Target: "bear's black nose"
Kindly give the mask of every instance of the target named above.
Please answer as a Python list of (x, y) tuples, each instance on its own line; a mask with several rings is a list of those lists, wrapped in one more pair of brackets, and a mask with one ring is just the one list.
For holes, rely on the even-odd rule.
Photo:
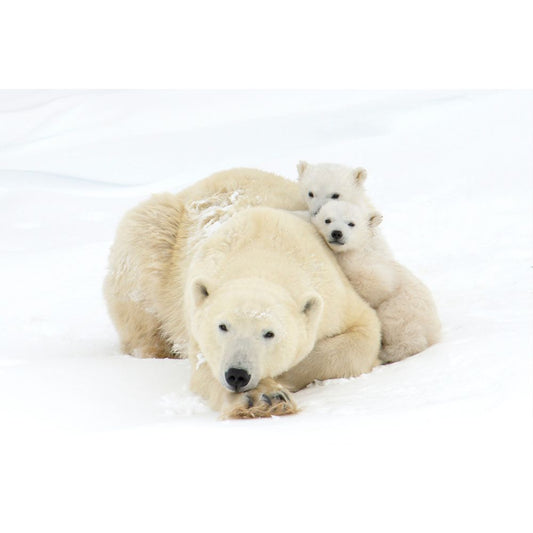
[(229, 368), (225, 373), (225, 379), (230, 389), (232, 389), (234, 392), (238, 392), (250, 382), (251, 376), (246, 370), (238, 368)]
[(334, 240), (338, 240), (342, 238), (343, 236), (343, 235), (342, 231), (338, 230), (335, 230), (331, 232), (331, 236)]

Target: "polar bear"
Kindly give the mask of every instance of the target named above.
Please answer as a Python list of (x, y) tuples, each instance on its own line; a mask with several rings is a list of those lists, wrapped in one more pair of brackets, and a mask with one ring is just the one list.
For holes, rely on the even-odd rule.
[(395, 362), (420, 352), (438, 341), (440, 333), (440, 323), (434, 301), (429, 289), (406, 268), (394, 260), (393, 255), (378, 228), (383, 219), (381, 214), (365, 207), (342, 201), (330, 201), (325, 203), (312, 220), (328, 245), (337, 255), (339, 263), (355, 289), (377, 312), (382, 328), (382, 346), (379, 358), (385, 363)]
[(364, 183), (367, 177), (367, 170), (361, 167), (354, 168), (330, 163), (310, 164), (305, 161), (300, 161), (297, 165), (298, 181), (302, 197), (306, 204), (308, 212), (314, 217), (325, 202), (332, 200), (340, 200), (355, 203), (363, 203), (371, 208), (372, 206), (364, 188)]
[(157, 195), (127, 213), (120, 225), (110, 255), (110, 266), (104, 289), (111, 317), (119, 333), (124, 351), (146, 357), (188, 356), (191, 362), (191, 387), (226, 418), (262, 417), (295, 413), (298, 409), (291, 394), (315, 380), (355, 376), (368, 371), (379, 364), (380, 328), (376, 313), (354, 290), (329, 249), (313, 226), (289, 212), (303, 209), (296, 184), (275, 175), (252, 169), (234, 169), (213, 175), (176, 195)]

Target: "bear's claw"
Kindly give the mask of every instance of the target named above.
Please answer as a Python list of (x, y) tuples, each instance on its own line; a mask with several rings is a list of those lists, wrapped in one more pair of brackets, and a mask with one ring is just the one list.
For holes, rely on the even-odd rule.
[(235, 406), (227, 412), (224, 418), (260, 418), (293, 414), (297, 413), (298, 409), (290, 394), (277, 386), (275, 390), (264, 391), (260, 390), (265, 388), (260, 385), (258, 388), (239, 395), (241, 398), (236, 400), (240, 405)]
[(264, 394), (261, 396), (261, 400), (268, 404), (270, 406), (272, 406), (272, 401), (268, 395)]

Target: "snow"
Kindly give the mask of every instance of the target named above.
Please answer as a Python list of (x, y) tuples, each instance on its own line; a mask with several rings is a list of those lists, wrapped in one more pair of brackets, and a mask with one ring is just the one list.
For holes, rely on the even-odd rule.
[[(0, 530), (5, 531), (223, 531), (245, 526), (249, 530), (372, 531), (529, 531), (531, 527), (532, 372), (533, 92), (339, 92), (5, 91), (0, 93), (0, 429)], [(294, 179), (298, 159), (366, 166), (368, 194), (384, 215), (383, 231), (397, 258), (423, 279), (434, 292), (444, 326), (443, 342), (401, 363), (381, 367), (360, 378), (319, 383), (295, 395), (301, 414), (268, 420), (223, 421), (188, 389), (188, 361), (140, 359), (122, 355), (103, 301), (101, 288), (114, 231), (123, 213), (153, 192), (176, 191), (215, 171), (234, 166), (258, 167)]]
[(206, 363), (205, 357), (204, 357), (203, 353), (199, 352), (196, 355), (196, 361), (197, 359), (196, 365), (196, 369), (201, 368), (199, 367), (205, 363)]
[[(243, 191), (237, 190), (228, 195), (221, 195), (217, 200), (217, 205), (209, 205), (212, 200), (190, 202), (187, 207), (189, 212), (189, 216), (194, 217), (199, 233), (206, 238), (214, 234), (224, 222), (228, 220), (235, 212), (235, 204), (238, 203), (239, 197)], [(198, 238), (190, 239), (189, 245), (192, 241), (197, 242)]]

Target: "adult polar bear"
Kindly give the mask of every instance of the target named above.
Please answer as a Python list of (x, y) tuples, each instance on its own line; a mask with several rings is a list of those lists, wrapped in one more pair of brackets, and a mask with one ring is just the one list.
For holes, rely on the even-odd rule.
[(120, 224), (110, 255), (110, 264), (104, 290), (111, 317), (119, 333), (124, 352), (144, 357), (188, 356), (191, 361), (191, 387), (226, 417), (254, 417), (295, 413), (297, 409), (289, 391), (299, 390), (314, 380), (355, 376), (369, 371), (378, 364), (380, 333), (376, 314), (356, 293), (338, 265), (334, 256), (311, 224), (288, 211), (304, 209), (297, 184), (275, 175), (254, 169), (233, 169), (210, 176), (176, 195), (168, 194), (157, 195), (128, 212)]

